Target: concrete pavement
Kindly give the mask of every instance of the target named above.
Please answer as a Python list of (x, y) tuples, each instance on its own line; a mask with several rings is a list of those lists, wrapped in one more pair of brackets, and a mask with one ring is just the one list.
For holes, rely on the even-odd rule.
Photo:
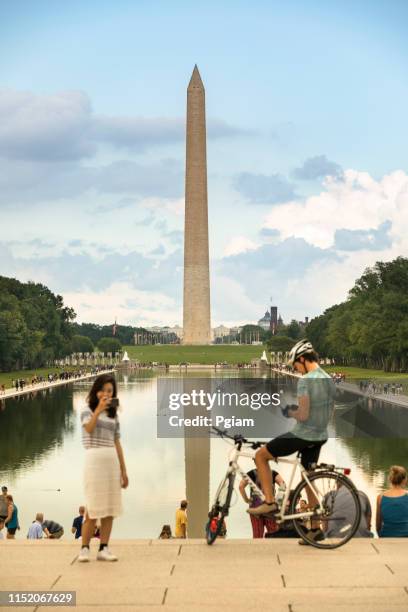
[[(408, 396), (403, 394), (398, 395), (389, 393), (370, 393), (361, 390), (356, 382), (344, 382), (337, 383), (337, 386), (340, 390), (347, 391), (360, 396), (404, 407), (408, 407)], [(272, 371), (282, 376), (289, 376), (297, 378), (301, 378), (301, 375), (294, 372), (280, 371), (279, 369), (271, 368)]]
[(23, 389), (18, 391), (14, 388), (8, 388), (4, 393), (0, 395), (0, 400), (6, 399), (28, 394), (35, 393), (38, 391), (42, 391), (47, 389), (63, 385), (71, 384), (82, 381), (95, 378), (102, 374), (111, 373), (115, 373), (116, 370), (102, 370), (97, 373), (88, 373), (77, 377), (64, 380), (58, 380), (51, 382), (46, 381), (33, 384), (27, 384)]
[[(227, 540), (218, 540), (211, 548), (202, 540), (115, 540), (110, 547), (120, 558), (118, 563), (95, 562), (97, 544), (93, 543), (91, 550), (92, 561), (88, 564), (77, 563), (78, 544), (70, 541), (0, 541), (0, 590), (75, 590), (79, 612), (142, 611), (203, 611), (230, 610), (238, 611), (263, 610), (302, 612), (319, 610), (387, 612), (408, 609), (408, 539), (356, 539), (338, 550), (324, 551), (298, 546), (296, 539), (266, 540)], [(48, 611), (61, 609), (56, 607), (46, 607)]]

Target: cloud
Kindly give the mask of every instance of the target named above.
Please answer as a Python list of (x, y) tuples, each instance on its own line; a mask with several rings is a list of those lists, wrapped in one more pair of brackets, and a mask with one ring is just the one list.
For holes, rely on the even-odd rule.
[(250, 250), (222, 258), (219, 264), (220, 268), (225, 272), (227, 271), (232, 278), (241, 279), (249, 274), (256, 273), (256, 271), (265, 271), (272, 276), (283, 274), (291, 278), (299, 276), (316, 261), (329, 260), (338, 260), (339, 258), (333, 251), (321, 249), (310, 244), (303, 239), (293, 238), (289, 238), (277, 244), (265, 244), (256, 249)]
[(275, 243), (279, 242), (280, 238), (280, 232), (277, 230), (273, 228), (266, 228), (264, 227), (259, 230), (259, 235), (263, 240), (265, 242), (270, 242)]
[(294, 189), (294, 185), (287, 180), (283, 175), (278, 174), (266, 175), (244, 172), (239, 174), (234, 178), (233, 183), (234, 189), (241, 193), (250, 203), (259, 204), (275, 204), (287, 202), (297, 198)]
[(228, 326), (232, 326), (254, 320), (254, 313), (263, 313), (265, 306), (264, 302), (265, 298), (262, 294), (258, 293), (250, 295), (246, 293), (245, 288), (240, 282), (227, 276), (215, 272), (211, 277), (211, 296), (212, 326), (222, 324)]
[(152, 211), (149, 211), (148, 215), (143, 218), (142, 220), (138, 221), (135, 222), (135, 225), (145, 227), (149, 226), (154, 222), (155, 218), (154, 213), (153, 215)]
[(152, 255), (160, 256), (165, 254), (165, 252), (166, 252), (164, 247), (163, 244), (159, 244), (156, 248), (152, 249), (149, 254)]
[[(64, 91), (53, 94), (41, 95), (26, 91), (17, 91), (9, 89), (0, 89), (0, 156), (10, 159), (57, 162), (79, 160), (93, 156), (101, 144), (117, 148), (140, 152), (154, 147), (183, 142), (185, 138), (185, 118), (147, 117), (113, 117), (97, 115), (93, 111), (91, 101), (84, 91)], [(208, 118), (208, 138), (228, 138), (247, 133), (243, 130), (231, 125), (222, 120)]]
[(224, 249), (223, 255), (226, 257), (234, 255), (251, 250), (257, 249), (258, 245), (249, 239), (243, 236), (236, 236), (230, 240), (227, 244)]
[(109, 285), (105, 285), (98, 291), (89, 290), (66, 292), (64, 296), (64, 302), (74, 308), (78, 315), (78, 322), (91, 322), (99, 324), (106, 324), (116, 319), (121, 324), (125, 324), (141, 326), (149, 326), (161, 324), (165, 321), (181, 321), (181, 308), (173, 299), (159, 291), (145, 291), (136, 289), (126, 282), (115, 282)]
[[(229, 278), (240, 286), (240, 293), (245, 294), (247, 300), (259, 304), (259, 314), (252, 314), (252, 319), (261, 316), (263, 310), (270, 295), (275, 295), (280, 308), (287, 318), (291, 318), (295, 314), (301, 319), (304, 315), (303, 305), (307, 301), (304, 295), (300, 293), (295, 297), (291, 289), (294, 284), (301, 282), (304, 276), (316, 267), (324, 267), (341, 261), (341, 257), (330, 249), (323, 249), (313, 246), (302, 239), (290, 238), (276, 244), (265, 244), (256, 249), (223, 258), (214, 264), (214, 270), (217, 277)], [(316, 284), (322, 284), (322, 275), (315, 277)], [(319, 305), (315, 302), (313, 314), (318, 314)]]
[(90, 100), (85, 93), (78, 91), (69, 91), (45, 96), (41, 96), (28, 92), (20, 92), (2, 89), (0, 93), (0, 155), (8, 158), (57, 161), (77, 159), (92, 156), (96, 151), (95, 145), (90, 137), (90, 119), (92, 112)]
[(336, 230), (334, 240), (334, 248), (338, 250), (347, 251), (355, 251), (364, 249), (374, 251), (378, 251), (386, 249), (392, 245), (392, 241), (389, 232), (392, 226), (391, 221), (384, 221), (377, 229), (361, 230), (350, 230), (344, 229)]
[[(408, 240), (405, 229), (408, 218), (408, 175), (400, 170), (384, 176), (379, 181), (375, 180), (367, 173), (349, 169), (344, 172), (344, 178), (341, 182), (328, 177), (324, 182), (324, 190), (301, 201), (293, 202), (272, 208), (265, 218), (265, 227), (279, 230), (283, 240), (292, 237), (301, 238), (313, 245), (324, 249), (331, 248), (335, 245), (336, 230), (367, 231), (367, 225), (377, 228), (386, 222), (393, 224), (387, 230), (393, 245), (392, 246), (407, 254)], [(385, 247), (383, 242), (381, 248)]]
[(343, 172), (341, 166), (338, 164), (329, 160), (325, 155), (319, 155), (306, 160), (302, 166), (294, 169), (292, 174), (295, 179), (302, 180), (315, 180), (326, 176), (341, 177)]
[[(244, 129), (234, 126), (233, 126), (222, 120), (213, 118), (209, 118), (206, 123), (207, 133), (208, 139), (233, 138), (240, 136), (247, 136), (252, 133), (250, 130)], [(184, 139), (184, 132), (183, 137)]]
[(179, 198), (184, 190), (184, 166), (177, 160), (165, 159), (149, 164), (141, 164), (135, 161), (121, 160), (99, 166), (86, 166), (70, 162), (53, 163), (45, 161), (35, 162), (21, 160), (13, 161), (0, 160), (0, 204), (9, 205), (15, 202), (22, 203), (30, 203), (77, 198), (86, 193), (125, 195), (120, 200), (98, 207), (95, 212), (105, 212), (116, 209), (122, 209), (133, 205), (136, 198)]
[(112, 249), (108, 252), (101, 250), (97, 256), (93, 254), (94, 249), (89, 246), (82, 248), (81, 252), (72, 252), (65, 250), (58, 254), (34, 254), (29, 257), (15, 255), (9, 244), (2, 242), (0, 246), (0, 274), (7, 276), (14, 276), (23, 281), (32, 280), (46, 284), (54, 291), (59, 293), (82, 292), (86, 290), (97, 293), (102, 288), (118, 282), (127, 284), (135, 289), (142, 291), (156, 291), (159, 286), (161, 291), (173, 299), (179, 299), (181, 294), (182, 278), (182, 265), (183, 261), (181, 248), (176, 250), (163, 259), (152, 258), (152, 252), (148, 257), (137, 251), (122, 253)]
[(161, 237), (167, 238), (170, 242), (171, 243), (175, 245), (181, 245), (183, 242), (184, 236), (184, 232), (180, 230), (169, 230), (171, 231), (164, 232)]
[(157, 163), (146, 165), (142, 165), (132, 161), (127, 161), (123, 160), (112, 163), (98, 170), (97, 176), (92, 187), (98, 191), (104, 193), (132, 193), (144, 197), (154, 196), (159, 197), (167, 197), (171, 198), (180, 196), (184, 187), (184, 171), (182, 165), (177, 161), (169, 159), (165, 159)]

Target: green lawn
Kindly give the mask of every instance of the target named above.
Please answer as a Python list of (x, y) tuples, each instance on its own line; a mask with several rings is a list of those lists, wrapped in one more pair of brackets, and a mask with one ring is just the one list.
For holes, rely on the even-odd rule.
[(49, 373), (53, 373), (63, 371), (72, 371), (80, 368), (73, 366), (66, 366), (63, 368), (40, 368), (36, 369), (26, 370), (7, 372), (0, 372), (0, 384), (4, 384), (8, 388), (12, 386), (12, 380), (19, 379), (25, 379), (31, 382), (32, 377), (37, 376), (48, 376)]
[(226, 362), (231, 364), (242, 363), (249, 363), (252, 358), (260, 358), (263, 351), (266, 347), (262, 346), (244, 345), (220, 345), (198, 346), (168, 345), (148, 345), (144, 346), (127, 346), (123, 347), (128, 353), (130, 359), (137, 359), (142, 362), (166, 362), (171, 365), (176, 365), (182, 362), (187, 362), (193, 364), (214, 364), (218, 362)]
[(356, 367), (336, 366), (324, 366), (324, 369), (328, 372), (343, 372), (346, 376), (346, 381), (349, 380), (371, 379), (380, 380), (408, 380), (408, 373), (391, 373), (376, 369), (368, 369)]

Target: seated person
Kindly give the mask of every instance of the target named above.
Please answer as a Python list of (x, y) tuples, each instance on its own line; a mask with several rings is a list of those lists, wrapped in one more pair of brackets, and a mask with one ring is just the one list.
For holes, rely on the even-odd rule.
[(407, 483), (407, 472), (405, 468), (401, 466), (391, 466), (389, 473), (389, 481), (392, 487), (377, 497), (377, 509), (376, 526), (379, 537), (408, 537), (408, 493), (406, 489)]
[(57, 539), (61, 538), (64, 532), (63, 527), (54, 521), (50, 520), (44, 520), (42, 524), (42, 528), (47, 538), (52, 539)]
[[(252, 508), (256, 507), (262, 504), (262, 500), (250, 487), (249, 498), (245, 489), (250, 485), (249, 478), (262, 490), (260, 479), (259, 480), (257, 469), (253, 469), (246, 473), (248, 478), (242, 479), (239, 486), (239, 490), (244, 501)], [(253, 534), (253, 538), (263, 538), (266, 533), (275, 532), (278, 528), (276, 521), (273, 517), (268, 518), (262, 515), (256, 516), (251, 514), (250, 516)], [(271, 475), (273, 489), (275, 489), (275, 485), (282, 486), (285, 484), (283, 478), (274, 470), (272, 470)]]
[(172, 538), (172, 534), (171, 527), (170, 525), (163, 525), (161, 532), (159, 536), (159, 539), (170, 539)]
[[(348, 489), (340, 485), (338, 489), (335, 493), (333, 508), (330, 518), (334, 519), (327, 522), (326, 529), (323, 529), (327, 538), (332, 538), (343, 537), (348, 526), (351, 528), (355, 512), (355, 504), (351, 494)], [(373, 533), (370, 531), (371, 527), (371, 518), (372, 514), (370, 501), (364, 492), (358, 490), (358, 494), (361, 507), (361, 517), (359, 526), (353, 537), (373, 537)]]

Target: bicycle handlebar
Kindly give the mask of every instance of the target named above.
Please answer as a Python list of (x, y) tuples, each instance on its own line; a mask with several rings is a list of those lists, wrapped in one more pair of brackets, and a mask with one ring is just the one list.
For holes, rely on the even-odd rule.
[(232, 436), (227, 433), (226, 430), (222, 430), (212, 425), (212, 429), (219, 437), (227, 438), (237, 443), (247, 444), (253, 448), (254, 450), (262, 446), (267, 442), (258, 441), (252, 442), (247, 439), (240, 434)]

